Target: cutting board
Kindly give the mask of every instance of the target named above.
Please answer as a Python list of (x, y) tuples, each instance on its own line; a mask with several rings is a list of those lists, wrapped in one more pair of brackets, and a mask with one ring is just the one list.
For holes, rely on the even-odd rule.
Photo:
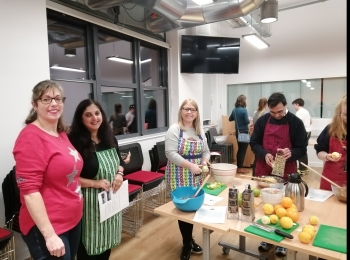
[[(273, 232), (268, 232), (266, 231), (250, 225), (243, 230), (245, 231), (262, 237), (267, 238), (271, 240), (279, 242), (283, 240), (285, 238)], [(285, 229), (280, 226), (279, 222), (275, 224), (269, 224), (269, 226), (279, 229), (289, 234), (293, 232), (299, 225), (298, 223), (295, 223), (291, 229)], [(261, 219), (255, 222), (262, 224)]]
[(325, 225), (321, 224), (317, 232), (313, 242), (313, 245), (319, 247), (347, 254), (346, 246), (347, 240), (347, 233), (346, 229), (342, 228)]
[(206, 186), (211, 183), (209, 182), (207, 183), (206, 183), (202, 189), (203, 189), (205, 193), (216, 196), (220, 194), (227, 186), (227, 185), (222, 184), (222, 186), (220, 188), (213, 190), (208, 189)]

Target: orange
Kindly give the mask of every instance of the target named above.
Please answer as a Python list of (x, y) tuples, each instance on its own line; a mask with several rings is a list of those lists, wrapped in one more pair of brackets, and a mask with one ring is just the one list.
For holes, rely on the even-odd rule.
[(286, 209), (287, 213), (292, 211), (299, 212), (294, 208), (291, 207)]
[(290, 229), (293, 225), (293, 220), (289, 217), (285, 216), (280, 219), (280, 224), (282, 228), (286, 229)]
[(297, 210), (298, 211), (297, 207), (294, 203), (288, 208), (292, 208)]
[(303, 231), (299, 233), (298, 236), (299, 240), (303, 243), (307, 244), (311, 242), (312, 239), (310, 234), (306, 232), (303, 232)]
[(273, 205), (268, 203), (265, 203), (263, 206), (263, 212), (268, 215), (271, 215), (274, 211)]
[(276, 215), (279, 217), (277, 218), (281, 218), (287, 215), (287, 210), (285, 208), (281, 207), (282, 208), (278, 208), (276, 212)]
[(281, 201), (281, 205), (285, 208), (288, 208), (292, 206), (293, 202), (291, 198), (289, 197), (283, 197)]
[(274, 212), (277, 212), (277, 209), (282, 207), (282, 208), (284, 207), (280, 204), (276, 204), (274, 207)]
[(295, 224), (299, 219), (299, 215), (298, 211), (291, 209), (293, 210), (289, 210), (289, 212), (287, 209), (287, 214), (286, 216), (290, 217), (293, 221)]

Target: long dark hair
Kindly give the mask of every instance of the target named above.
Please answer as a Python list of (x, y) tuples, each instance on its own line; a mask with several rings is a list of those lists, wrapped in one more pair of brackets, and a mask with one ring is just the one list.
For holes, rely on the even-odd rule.
[(94, 144), (91, 138), (91, 134), (90, 132), (83, 123), (83, 114), (87, 107), (93, 104), (97, 106), (101, 113), (102, 117), (102, 121), (101, 125), (98, 130), (97, 135), (98, 139), (104, 144), (108, 145), (111, 147), (116, 147), (116, 145), (112, 131), (107, 119), (107, 117), (102, 107), (97, 101), (89, 99), (85, 99), (79, 103), (74, 114), (71, 126), (68, 133), (70, 140), (75, 147), (79, 152), (84, 154), (86, 157), (90, 157), (95, 150)]

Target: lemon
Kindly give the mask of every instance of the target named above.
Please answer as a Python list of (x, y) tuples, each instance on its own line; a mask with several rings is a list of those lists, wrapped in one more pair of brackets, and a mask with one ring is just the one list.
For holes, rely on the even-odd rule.
[(268, 216), (264, 216), (261, 218), (261, 222), (264, 224), (270, 224), (270, 217)]
[(340, 154), (337, 152), (333, 152), (331, 155), (332, 158), (335, 159), (339, 158)]
[(313, 239), (316, 233), (312, 228), (308, 227), (303, 227), (302, 232), (306, 232), (310, 234), (311, 238), (312, 239)]
[(303, 243), (307, 244), (311, 242), (312, 239), (310, 234), (306, 232), (303, 232), (303, 231), (299, 233), (298, 236), (299, 240)]
[(313, 229), (314, 231), (315, 232), (316, 232), (316, 228), (312, 225), (308, 224), (303, 227), (308, 227)]
[(281, 217), (287, 216), (287, 210), (285, 208), (281, 207), (282, 208), (278, 208), (276, 212), (275, 212), (278, 217), (279, 218), (283, 218)]
[(263, 212), (268, 215), (271, 215), (274, 211), (273, 205), (268, 203), (267, 203), (263, 205)]
[(280, 223), (281, 227), (285, 229), (289, 229), (293, 227), (293, 220), (289, 217), (285, 216), (280, 219)]
[(316, 225), (320, 222), (319, 221), (318, 217), (315, 216), (311, 216), (309, 219), (310, 224), (315, 226)]
[(277, 204), (275, 205), (274, 206), (274, 212), (277, 212), (277, 209), (283, 207), (281, 204)]
[(277, 223), (279, 219), (277, 215), (273, 214), (271, 215), (270, 216), (270, 223), (272, 224), (276, 224)]

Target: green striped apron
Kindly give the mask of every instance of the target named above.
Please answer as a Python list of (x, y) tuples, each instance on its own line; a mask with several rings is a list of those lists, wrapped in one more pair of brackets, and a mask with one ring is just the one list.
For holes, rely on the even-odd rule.
[[(82, 191), (84, 198), (84, 205), (82, 223), (82, 241), (87, 251), (88, 255), (98, 255), (109, 249), (113, 248), (119, 244), (121, 240), (122, 222), (122, 216), (120, 212), (104, 221), (100, 224), (100, 216), (98, 200), (98, 196), (97, 194), (103, 191), (102, 189), (88, 188), (83, 188)], [(97, 157), (99, 164), (99, 169), (97, 174), (94, 178), (94, 180), (106, 179), (112, 184), (120, 163), (119, 158), (115, 149), (115, 147), (107, 150), (96, 152)]]

